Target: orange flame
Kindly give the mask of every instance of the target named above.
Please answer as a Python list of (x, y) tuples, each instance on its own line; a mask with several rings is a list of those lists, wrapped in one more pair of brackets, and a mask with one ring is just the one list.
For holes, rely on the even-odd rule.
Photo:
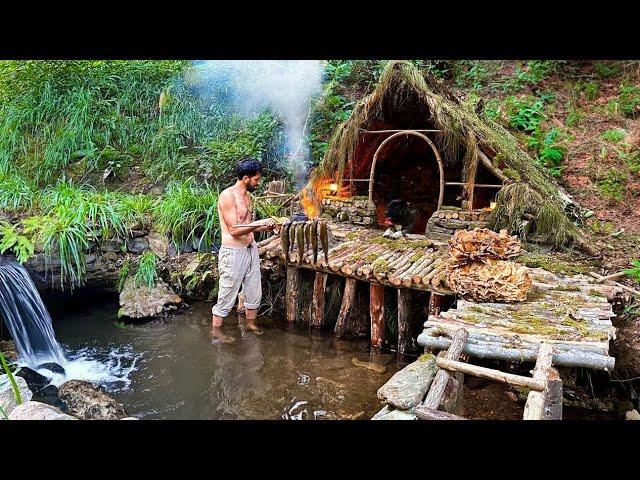
[(305, 188), (301, 193), (300, 200), (300, 204), (308, 218), (313, 219), (317, 218), (319, 215), (319, 211), (320, 211), (319, 207), (308, 194)]

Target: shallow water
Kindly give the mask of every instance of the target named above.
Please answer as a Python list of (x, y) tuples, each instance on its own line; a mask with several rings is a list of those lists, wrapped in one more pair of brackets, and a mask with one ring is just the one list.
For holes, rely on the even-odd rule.
[[(115, 399), (123, 403), (128, 413), (139, 418), (158, 419), (369, 419), (381, 408), (375, 393), (399, 368), (393, 355), (370, 353), (367, 339), (352, 341), (336, 340), (330, 332), (312, 334), (306, 329), (294, 328), (263, 318), (257, 323), (266, 330), (263, 336), (241, 340), (236, 317), (232, 313), (225, 321), (224, 332), (237, 338), (233, 344), (212, 345), (210, 330), (210, 303), (194, 303), (189, 309), (167, 319), (138, 324), (125, 324), (117, 320), (117, 303), (110, 301), (77, 306), (76, 311), (52, 312), (55, 333), (67, 356), (95, 364), (107, 366), (100, 381)], [(382, 374), (352, 364), (352, 357), (386, 365), (386, 372)], [(78, 366), (80, 374), (86, 370)]]

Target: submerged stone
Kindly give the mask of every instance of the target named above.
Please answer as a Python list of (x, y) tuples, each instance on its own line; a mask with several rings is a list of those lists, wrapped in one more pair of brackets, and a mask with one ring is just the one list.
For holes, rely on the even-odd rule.
[(47, 362), (49, 363), (45, 363), (38, 366), (37, 369), (46, 369), (51, 371), (51, 372), (64, 375), (66, 373), (64, 368), (60, 365), (54, 362)]
[(88, 420), (96, 419), (99, 420), (117, 420), (128, 416), (122, 404), (118, 402), (107, 394), (101, 386), (95, 383), (77, 380), (70, 380), (61, 385), (58, 391), (60, 399), (66, 403), (69, 413), (81, 419)]

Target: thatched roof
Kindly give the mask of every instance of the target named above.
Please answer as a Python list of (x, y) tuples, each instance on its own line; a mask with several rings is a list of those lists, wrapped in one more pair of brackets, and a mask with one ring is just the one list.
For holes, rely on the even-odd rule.
[[(513, 233), (522, 233), (522, 213), (530, 214), (534, 219), (529, 235), (543, 241), (557, 245), (569, 244), (579, 236), (577, 229), (565, 213), (567, 198), (560, 191), (553, 178), (524, 151), (520, 148), (515, 137), (500, 125), (486, 118), (480, 118), (472, 108), (464, 104), (422, 74), (417, 68), (407, 61), (394, 61), (387, 64), (373, 93), (358, 103), (348, 120), (336, 128), (324, 158), (312, 176), (309, 185), (311, 191), (320, 179), (331, 178), (341, 180), (351, 167), (350, 162), (361, 139), (361, 130), (366, 130), (377, 124), (384, 123), (392, 112), (406, 108), (408, 103), (417, 104), (423, 121), (442, 132), (436, 133), (433, 137), (446, 165), (462, 162), (463, 182), (474, 178), (478, 162), (478, 153), (489, 160), (487, 167), (493, 167), (494, 172), (509, 185), (502, 188), (497, 200), (498, 205), (491, 217), (493, 229), (507, 228)], [(402, 128), (426, 128), (422, 126)]]

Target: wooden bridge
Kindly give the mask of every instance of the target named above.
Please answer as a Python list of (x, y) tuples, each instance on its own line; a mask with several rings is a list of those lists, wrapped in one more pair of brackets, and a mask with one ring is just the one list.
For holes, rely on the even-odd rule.
[[(346, 278), (340, 311), (334, 329), (337, 336), (343, 336), (353, 307), (356, 284), (363, 281), (369, 284), (371, 346), (381, 347), (385, 339), (384, 288), (392, 287), (397, 293), (397, 350), (399, 354), (415, 353), (416, 344), (427, 349), (447, 349), (455, 331), (462, 327), (469, 333), (463, 352), (471, 356), (517, 361), (535, 362), (542, 342), (554, 347), (554, 362), (559, 365), (578, 366), (612, 371), (616, 359), (609, 355), (609, 342), (616, 337), (611, 320), (614, 316), (610, 300), (620, 292), (614, 287), (597, 282), (586, 276), (559, 276), (541, 269), (530, 269), (534, 286), (523, 303), (476, 303), (459, 299), (455, 308), (441, 312), (442, 301), (454, 295), (447, 284), (446, 269), (449, 247), (447, 243), (420, 235), (394, 240), (385, 239), (379, 230), (347, 224), (328, 223), (332, 239), (327, 261), (321, 251), (314, 264), (312, 249), (304, 250), (301, 260), (296, 248), (285, 261), (278, 235), (259, 243), (260, 256), (281, 263), (287, 267), (286, 308), (287, 319), (292, 322), (297, 319), (300, 277), (300, 269), (315, 271), (310, 326), (321, 327), (329, 323), (325, 317), (325, 290), (329, 274)], [(429, 292), (428, 301), (421, 305), (414, 301), (416, 292)]]

